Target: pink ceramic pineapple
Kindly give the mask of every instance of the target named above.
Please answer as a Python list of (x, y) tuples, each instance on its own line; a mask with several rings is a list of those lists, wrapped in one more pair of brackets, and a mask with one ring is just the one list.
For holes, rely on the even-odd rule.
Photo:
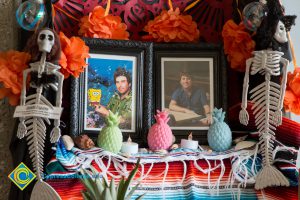
[(157, 115), (155, 115), (156, 123), (149, 129), (148, 138), (147, 136), (148, 144), (150, 150), (160, 150), (165, 149), (163, 150), (169, 149), (172, 144), (173, 136), (172, 132), (168, 124), (167, 124), (169, 120), (168, 113), (165, 111), (159, 112), (161, 111), (157, 110)]

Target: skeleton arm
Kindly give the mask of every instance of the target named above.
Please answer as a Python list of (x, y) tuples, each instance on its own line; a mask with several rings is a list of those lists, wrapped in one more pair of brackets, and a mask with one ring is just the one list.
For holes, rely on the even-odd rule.
[[(53, 73), (58, 76), (58, 88), (56, 98), (56, 107), (61, 107), (62, 103), (62, 93), (63, 81), (64, 77), (61, 73), (56, 71), (56, 72)], [(55, 119), (54, 122), (54, 127), (51, 133), (50, 138), (51, 143), (54, 143), (58, 141), (61, 135), (61, 132), (59, 127), (60, 125), (60, 119)]]
[[(20, 105), (23, 106), (26, 104), (26, 86), (28, 74), (33, 70), (31, 69), (27, 69), (23, 71), (23, 82), (21, 94), (20, 99)], [(27, 129), (25, 123), (25, 119), (24, 117), (20, 117), (20, 121), (18, 126), (17, 135), (18, 138), (21, 139), (27, 134)]]
[(20, 105), (24, 106), (26, 102), (26, 86), (28, 74), (29, 73), (33, 70), (31, 69), (27, 69), (23, 71), (23, 82), (21, 94), (20, 101)]
[(241, 124), (246, 125), (248, 124), (249, 116), (249, 115), (246, 109), (247, 107), (247, 97), (249, 85), (249, 75), (250, 67), (253, 61), (253, 58), (248, 58), (246, 62), (246, 70), (244, 80), (243, 86), (242, 103), (241, 108), (242, 108), (239, 114), (239, 119)]
[(282, 121), (282, 111), (284, 98), (285, 94), (287, 78), (287, 67), (289, 63), (290, 62), (286, 59), (281, 57), (280, 61), (283, 63), (283, 73), (281, 82), (280, 93), (280, 98), (278, 104), (277, 109), (274, 114), (274, 122), (275, 122), (277, 126), (281, 125)]
[(281, 84), (280, 99), (280, 105), (279, 103), (278, 108), (280, 111), (283, 107), (283, 102), (285, 94), (286, 87), (287, 77), (287, 66), (289, 65), (289, 61), (287, 59), (283, 58), (281, 58), (281, 62), (283, 63), (283, 75)]

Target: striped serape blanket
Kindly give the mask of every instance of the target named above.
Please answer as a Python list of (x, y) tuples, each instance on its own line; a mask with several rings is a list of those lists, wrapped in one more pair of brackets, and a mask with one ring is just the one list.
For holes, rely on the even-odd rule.
[[(211, 153), (196, 151), (186, 151), (180, 150), (172, 151), (167, 154), (150, 154), (148, 153), (138, 154), (130, 158), (104, 151), (99, 148), (95, 148), (83, 151), (79, 149), (73, 148), (71, 152), (67, 152), (63, 147), (58, 146), (56, 158), (53, 158), (47, 167), (48, 174), (45, 180), (56, 190), (63, 200), (72, 199), (72, 200), (83, 199), (81, 193), (83, 186), (78, 178), (80, 175), (76, 172), (82, 167), (87, 168), (91, 165), (98, 170), (101, 176), (109, 181), (113, 177), (117, 183), (123, 175), (127, 177), (137, 160), (137, 158), (141, 158), (140, 167), (131, 185), (140, 184), (132, 198), (135, 199), (138, 195), (145, 194), (143, 199), (148, 200), (172, 199), (173, 200), (187, 199), (194, 200), (203, 199), (210, 200), (252, 199), (297, 199), (297, 187), (282, 188), (278, 187), (274, 189), (270, 188), (263, 190), (255, 191), (250, 177), (258, 170), (251, 171), (246, 161), (250, 160), (254, 150), (245, 150), (236, 152), (232, 149), (228, 151), (220, 153)], [(234, 169), (233, 159), (239, 163), (240, 168)], [(241, 182), (236, 181), (236, 176), (245, 180)]]

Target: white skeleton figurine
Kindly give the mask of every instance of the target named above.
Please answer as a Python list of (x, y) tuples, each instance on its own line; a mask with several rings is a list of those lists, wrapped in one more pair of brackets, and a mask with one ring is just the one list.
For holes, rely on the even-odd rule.
[[(246, 71), (244, 79), (242, 102), (242, 109), (239, 114), (240, 123), (247, 125), (249, 118), (248, 112), (246, 111), (247, 105), (247, 96), (249, 84), (249, 74), (254, 75), (258, 73), (265, 76), (265, 81), (250, 91), (250, 99), (254, 104), (252, 108), (257, 128), (259, 132), (259, 139), (260, 151), (263, 157), (263, 167), (256, 177), (255, 189), (261, 189), (270, 186), (280, 185), (285, 186), (289, 186), (289, 182), (282, 173), (273, 166), (273, 145), (275, 138), (275, 131), (277, 126), (281, 125), (282, 121), (282, 114), (283, 102), (285, 93), (287, 76), (287, 68), (289, 61), (281, 57), (285, 54), (279, 51), (267, 50), (262, 50), (260, 51), (254, 51), (254, 58), (249, 58), (246, 62)], [(288, 41), (285, 27), (283, 23), (279, 21), (274, 37), (278, 42), (283, 43)], [(281, 85), (270, 81), (272, 76), (281, 76), (280, 64), (283, 64)]]
[[(60, 67), (49, 62), (46, 62), (46, 56), (51, 50), (54, 44), (55, 37), (53, 31), (46, 29), (44, 29), (39, 33), (37, 43), (38, 43), (39, 51), (42, 52), (41, 60), (30, 64), (30, 68), (23, 72), (23, 85), (21, 97), (21, 106), (40, 105), (46, 106), (50, 108), (57, 107), (61, 107), (62, 99), (62, 95), (63, 75), (58, 70)], [(46, 134), (46, 129), (45, 122), (50, 125), (50, 119), (42, 117), (29, 116), (25, 117), (21, 117), (17, 133), (17, 137), (20, 139), (27, 135), (27, 143), (29, 147), (29, 153), (32, 160), (35, 173), (37, 177), (37, 182), (32, 192), (31, 199), (60, 199), (59, 195), (46, 183), (42, 181), (43, 165), (44, 145)], [(43, 84), (39, 86), (30, 85), (36, 88), (36, 93), (26, 97), (26, 85), (28, 74), (31, 72), (38, 72), (38, 78), (42, 78), (42, 74), (53, 75), (57, 76), (58, 84), (51, 84), (47, 85)], [(54, 119), (54, 127), (50, 133), (51, 143), (54, 143), (58, 141), (61, 135), (59, 126), (60, 124), (60, 119)], [(42, 94), (43, 90), (50, 86), (57, 92), (55, 105), (52, 105)]]

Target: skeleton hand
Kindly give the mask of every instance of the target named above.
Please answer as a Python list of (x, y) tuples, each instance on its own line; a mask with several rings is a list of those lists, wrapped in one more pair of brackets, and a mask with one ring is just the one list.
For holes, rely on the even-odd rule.
[(239, 117), (240, 123), (246, 126), (248, 125), (249, 117), (249, 115), (247, 111), (245, 110), (247, 109), (242, 109), (239, 114)]
[(59, 139), (61, 135), (61, 131), (58, 126), (55, 126), (52, 130), (50, 136), (50, 142), (53, 143), (57, 142)]
[(18, 126), (17, 135), (18, 138), (21, 139), (27, 134), (27, 128), (25, 124), (25, 120), (24, 118), (20, 118), (20, 122)]
[(280, 126), (282, 123), (282, 111), (280, 110), (276, 110), (278, 111), (275, 111), (272, 117), (273, 119), (273, 121), (276, 126)]

